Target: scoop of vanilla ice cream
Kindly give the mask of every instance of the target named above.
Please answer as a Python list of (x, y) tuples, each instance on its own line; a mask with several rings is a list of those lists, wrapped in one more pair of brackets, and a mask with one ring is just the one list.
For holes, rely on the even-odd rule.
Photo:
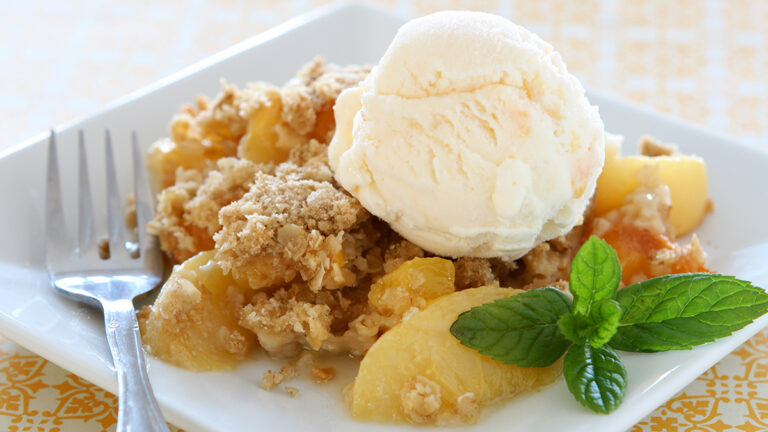
[(559, 54), (537, 36), (503, 18), (485, 13), (452, 11), (435, 13), (412, 21), (401, 27), (382, 59), (361, 84), (340, 94), (335, 106), (336, 132), (329, 148), (329, 161), (338, 182), (373, 214), (388, 222), (400, 235), (431, 252), (444, 256), (519, 257), (541, 242), (566, 233), (582, 221), (582, 216), (593, 192), (604, 161), (604, 128), (596, 108), (590, 105), (578, 80), (569, 74)]

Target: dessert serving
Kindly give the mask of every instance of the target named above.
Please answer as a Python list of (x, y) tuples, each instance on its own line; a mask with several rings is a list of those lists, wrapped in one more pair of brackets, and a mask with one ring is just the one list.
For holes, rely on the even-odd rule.
[[(147, 159), (158, 193), (156, 216), (145, 229), (158, 236), (174, 267), (153, 305), (139, 312), (142, 335), (148, 353), (180, 367), (199, 371), (229, 369), (257, 354), (286, 359), (282, 371), (266, 373), (261, 386), (274, 389), (306, 367), (317, 383), (333, 379), (334, 370), (314, 364), (316, 354), (360, 357), (359, 373), (344, 393), (354, 417), (364, 420), (437, 424), (476, 422), (482, 407), (545, 385), (564, 374), (570, 390), (584, 406), (605, 413), (619, 405), (627, 376), (613, 349), (648, 351), (687, 348), (726, 335), (765, 312), (764, 293), (748, 283), (708, 273), (705, 254), (694, 234), (689, 244), (678, 244), (677, 237), (691, 232), (710, 209), (704, 160), (678, 154), (674, 146), (645, 137), (638, 156), (621, 156), (621, 138), (606, 133), (597, 111), (551, 46), (528, 31), (500, 17), (472, 12), (442, 12), (414, 20), (402, 27), (379, 63), (375, 67), (326, 65), (321, 58), (307, 64), (283, 88), (260, 82), (241, 89), (227, 84), (213, 100), (200, 97), (173, 118), (170, 137), (154, 143)], [(683, 286), (696, 308), (680, 310), (660, 305), (679, 295)]]

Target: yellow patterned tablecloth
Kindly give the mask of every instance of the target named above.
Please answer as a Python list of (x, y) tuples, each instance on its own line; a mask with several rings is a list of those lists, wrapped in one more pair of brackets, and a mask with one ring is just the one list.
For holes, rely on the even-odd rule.
[[(768, 150), (768, 2), (759, 0), (651, 0), (592, 0), (574, 1), (538, 0), (430, 1), (374, 0), (377, 5), (409, 17), (441, 9), (456, 8), (484, 10), (507, 16), (551, 41), (586, 86), (625, 97)], [(51, 126), (94, 111), (116, 98), (287, 19), (327, 2), (310, 0), (275, 1), (217, 0), (125, 0), (106, 2), (99, 0), (0, 1), (0, 150)], [(40, 432), (114, 431), (116, 397), (18, 346), (0, 336), (0, 430)], [(632, 432), (707, 432), (768, 430), (768, 329), (750, 340), (633, 428)]]

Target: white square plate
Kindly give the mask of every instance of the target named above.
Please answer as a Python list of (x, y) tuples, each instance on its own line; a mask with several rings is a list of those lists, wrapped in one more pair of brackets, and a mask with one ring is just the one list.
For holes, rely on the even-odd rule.
[[(172, 113), (199, 93), (212, 95), (218, 91), (220, 77), (239, 85), (258, 80), (281, 83), (292, 77), (299, 66), (318, 55), (338, 64), (376, 63), (403, 20), (364, 6), (342, 6), (304, 16), (255, 37), (115, 103), (98, 114), (57, 128), (66, 198), (75, 201), (76, 155), (76, 130), (84, 130), (92, 169), (103, 166), (103, 130), (110, 127), (119, 160), (129, 160), (128, 140), (130, 130), (136, 130), (145, 148), (154, 140), (165, 135)], [(0, 267), (0, 332), (63, 367), (113, 392), (116, 384), (99, 311), (86, 308), (55, 293), (49, 285), (44, 268), (43, 217), (46, 135), (42, 134), (0, 155)], [(590, 94), (609, 131), (625, 135), (629, 144), (645, 133), (679, 144), (684, 152), (698, 153), (707, 161), (711, 195), (716, 208), (697, 231), (710, 255), (710, 268), (752, 281), (759, 286), (768, 287), (768, 206), (765, 189), (768, 184), (768, 155), (666, 117), (602, 95)], [(232, 373), (191, 373), (150, 358), (150, 377), (167, 420), (190, 431), (302, 430), (353, 431), (393, 430), (402, 427), (353, 422), (341, 399), (341, 385), (352, 380), (356, 368), (351, 364), (333, 382), (322, 386), (298, 381), (302, 396), (292, 400), (282, 391), (267, 392), (258, 387), (263, 371), (277, 365), (262, 355)], [(768, 315), (730, 337), (694, 350), (641, 355), (622, 353), (630, 377), (623, 406), (610, 415), (597, 415), (581, 407), (569, 394), (562, 379), (539, 392), (491, 409), (472, 430), (613, 432), (630, 427), (767, 324)], [(120, 176), (122, 186), (130, 184), (130, 166), (124, 163)], [(94, 197), (104, 197), (103, 184), (97, 183)], [(67, 220), (74, 221), (74, 205), (70, 206)]]

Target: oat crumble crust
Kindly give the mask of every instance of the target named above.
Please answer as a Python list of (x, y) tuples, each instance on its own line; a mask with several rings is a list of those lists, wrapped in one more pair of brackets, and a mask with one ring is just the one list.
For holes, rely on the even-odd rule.
[(290, 161), (279, 165), (273, 174), (256, 172), (250, 189), (241, 198), (222, 208), (218, 214), (221, 228), (214, 236), (217, 258), (225, 272), (230, 272), (237, 278), (245, 278), (253, 289), (257, 289), (293, 280), (298, 274), (315, 293), (323, 288), (337, 289), (354, 283), (350, 270), (343, 268), (342, 240), (344, 234), (368, 216), (358, 201), (332, 185), (332, 175), (323, 152), (300, 167)]
[(212, 237), (220, 228), (218, 213), (222, 207), (239, 198), (249, 189), (257, 172), (272, 170), (271, 166), (252, 163), (247, 160), (228, 157), (217, 160), (217, 170), (210, 171), (204, 179), (199, 172), (193, 170), (180, 172), (176, 184), (165, 189), (160, 193), (154, 218), (147, 226), (147, 231), (159, 238), (163, 250), (169, 253), (176, 262), (181, 262), (202, 251), (212, 249), (214, 245)]
[[(371, 69), (357, 66), (337, 67), (317, 59), (301, 69), (298, 76), (282, 88), (264, 84), (250, 85), (241, 90), (228, 84), (211, 103), (203, 97), (173, 120), (170, 141), (194, 150), (204, 162), (193, 166), (176, 166), (174, 160), (157, 169), (166, 185), (159, 194), (156, 215), (147, 229), (160, 237), (162, 249), (179, 263), (203, 251), (214, 250), (213, 262), (245, 289), (228, 293), (232, 298), (226, 302), (237, 325), (217, 342), (240, 356), (246, 355), (252, 337), (271, 356), (290, 357), (306, 351), (362, 356), (382, 333), (411, 314), (388, 314), (369, 305), (368, 293), (372, 284), (412, 258), (432, 256), (394, 232), (389, 225), (368, 213), (359, 203), (335, 182), (327, 160), (327, 144), (334, 130), (325, 126), (338, 93), (362, 80)], [(456, 290), (487, 285), (496, 285), (529, 289), (550, 285), (566, 291), (571, 259), (589, 233), (606, 232), (622, 222), (675, 239), (668, 222), (669, 198), (657, 185), (644, 185), (618, 209), (595, 219), (588, 210), (582, 224), (565, 235), (541, 244), (519, 260), (467, 258), (454, 259)], [(147, 342), (168, 335), (181, 335), (187, 327), (207, 318), (201, 305), (207, 293), (193, 286), (194, 275), (168, 280), (155, 304), (141, 311), (140, 323)], [(249, 117), (258, 109), (280, 103), (280, 119), (273, 127), (278, 136), (275, 146), (287, 150), (286, 159), (272, 163), (254, 163), (240, 157), (249, 129)], [(416, 378), (403, 391), (403, 406), (415, 422), (432, 422), (440, 406), (432, 385)], [(671, 268), (681, 259), (706, 259), (695, 237), (689, 246), (656, 250), (652, 260), (656, 272)], [(466, 421), (477, 417), (477, 399), (469, 393), (456, 400), (450, 414)], [(293, 376), (290, 368), (265, 375), (261, 386), (272, 389)], [(320, 368), (311, 375), (320, 382), (330, 378), (334, 373)], [(178, 349), (171, 361), (181, 362), (191, 354)], [(660, 153), (659, 146), (649, 146), (648, 152)]]

